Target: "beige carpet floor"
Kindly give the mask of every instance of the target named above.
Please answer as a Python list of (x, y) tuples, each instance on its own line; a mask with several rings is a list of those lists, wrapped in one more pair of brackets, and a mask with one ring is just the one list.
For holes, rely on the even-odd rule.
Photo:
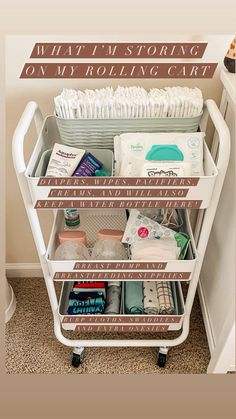
[[(27, 279), (14, 279), (10, 280), (17, 299), (17, 308), (15, 314), (6, 326), (6, 372), (10, 374), (28, 373), (63, 374), (110, 374), (141, 373), (172, 374), (176, 373), (189, 374), (205, 374), (210, 357), (205, 331), (198, 299), (196, 296), (191, 317), (191, 327), (189, 336), (183, 344), (170, 349), (168, 361), (164, 369), (156, 366), (157, 348), (86, 348), (83, 364), (77, 369), (71, 368), (71, 353), (72, 349), (59, 343), (54, 335), (53, 326), (53, 320), (44, 281), (38, 278)], [(152, 338), (158, 335), (149, 334), (141, 335), (131, 335), (135, 338)], [(66, 332), (66, 335), (72, 338), (79, 338), (72, 332)], [(161, 334), (165, 338), (171, 338), (176, 335), (172, 332), (167, 335)], [(115, 334), (110, 334), (108, 338), (117, 338)], [(91, 334), (82, 336), (92, 338)], [(100, 339), (106, 337), (99, 335)]]

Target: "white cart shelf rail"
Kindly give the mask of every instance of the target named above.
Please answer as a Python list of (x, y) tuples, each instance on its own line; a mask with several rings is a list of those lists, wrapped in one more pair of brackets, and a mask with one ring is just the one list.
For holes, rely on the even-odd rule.
[[(206, 147), (205, 156), (207, 168), (210, 174), (204, 178), (200, 179), (199, 185), (190, 191), (190, 198), (186, 197), (184, 200), (201, 199), (203, 204), (199, 204), (197, 219), (194, 231), (191, 235), (194, 256), (192, 261), (179, 261), (182, 270), (186, 270), (183, 266), (190, 266), (191, 278), (187, 278), (188, 284), (188, 290), (184, 306), (184, 312), (181, 318), (181, 333), (174, 339), (100, 339), (67, 339), (62, 332), (63, 317), (60, 313), (60, 304), (56, 295), (54, 277), (59, 265), (61, 265), (60, 271), (73, 271), (73, 264), (68, 265), (67, 261), (56, 264), (50, 260), (50, 252), (53, 247), (52, 236), (57, 230), (57, 221), (61, 217), (54, 208), (54, 224), (48, 248), (44, 240), (36, 207), (37, 199), (43, 199), (48, 196), (48, 189), (38, 185), (39, 179), (32, 177), (32, 166), (36, 160), (36, 155), (42, 145), (42, 136), (45, 123), (37, 103), (29, 102), (25, 109), (14, 133), (12, 148), (14, 165), (24, 203), (39, 257), (51, 306), (54, 320), (54, 329), (56, 337), (61, 343), (69, 347), (73, 347), (74, 366), (78, 366), (84, 347), (160, 347), (159, 356), (164, 356), (164, 362), (169, 348), (180, 344), (185, 341), (189, 333), (190, 316), (205, 252), (224, 181), (230, 154), (230, 136), (228, 128), (217, 106), (213, 100), (206, 100), (200, 126), (201, 131), (206, 132), (209, 116), (212, 121), (216, 132), (210, 153)], [(33, 120), (35, 124), (38, 141), (27, 169), (24, 157), (24, 139)], [(50, 117), (50, 124), (53, 123), (54, 117)], [(169, 265), (171, 271), (171, 261)], [(162, 362), (159, 362), (160, 367)]]

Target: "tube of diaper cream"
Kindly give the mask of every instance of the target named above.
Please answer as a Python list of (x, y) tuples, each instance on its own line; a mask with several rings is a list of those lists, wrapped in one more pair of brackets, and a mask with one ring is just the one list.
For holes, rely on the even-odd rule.
[(95, 175), (95, 171), (101, 169), (103, 165), (103, 164), (90, 153), (86, 153), (86, 154), (73, 174), (73, 176), (84, 176), (84, 177), (88, 176), (93, 176)]
[(78, 165), (84, 154), (85, 150), (80, 149), (67, 146), (61, 144), (55, 143), (52, 152), (47, 169), (45, 177), (67, 177), (71, 176)]

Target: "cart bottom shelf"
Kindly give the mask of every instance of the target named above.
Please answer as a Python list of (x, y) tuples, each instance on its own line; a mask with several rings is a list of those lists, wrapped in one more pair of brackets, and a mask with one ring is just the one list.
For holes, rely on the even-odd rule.
[(68, 315), (67, 311), (69, 296), (71, 290), (73, 286), (73, 282), (64, 282), (61, 293), (59, 308), (59, 312), (62, 328), (65, 330), (71, 330), (82, 333), (96, 332), (103, 333), (146, 333), (164, 332), (181, 330), (184, 316), (184, 301), (181, 284), (180, 282), (173, 282), (172, 285), (175, 290), (173, 294), (174, 299), (175, 313), (171, 315), (150, 315), (146, 314), (140, 315), (134, 314), (136, 315), (125, 314), (124, 305), (124, 291), (122, 294), (120, 313), (117, 315), (106, 315), (102, 314), (98, 315)]

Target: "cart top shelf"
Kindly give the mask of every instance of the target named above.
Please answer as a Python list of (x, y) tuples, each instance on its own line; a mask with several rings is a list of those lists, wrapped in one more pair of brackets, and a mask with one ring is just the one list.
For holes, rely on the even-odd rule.
[[(119, 177), (115, 176), (107, 177), (82, 177), (50, 178), (44, 177), (51, 150), (55, 142), (61, 142), (59, 131), (54, 117), (50, 116), (45, 119), (43, 126), (25, 173), (29, 186), (33, 203), (37, 209), (61, 208), (140, 208), (145, 207), (168, 208), (205, 208), (209, 205), (216, 177), (218, 172), (209, 150), (205, 142), (203, 149), (204, 158), (203, 163), (204, 176), (180, 177)], [(113, 153), (107, 150), (93, 150), (94, 157), (106, 159), (105, 166), (113, 173)]]
[[(228, 132), (222, 117), (216, 105), (211, 99), (205, 102), (203, 114), (200, 123), (200, 129), (204, 132), (207, 128), (207, 120), (210, 115), (219, 137), (219, 150), (217, 162), (204, 141), (204, 155), (203, 162), (204, 176), (180, 177), (140, 178), (103, 177), (97, 178), (46, 178), (43, 173), (35, 172), (44, 153), (51, 149), (56, 142), (62, 142), (55, 116), (49, 116), (44, 121), (36, 103), (32, 101), (28, 104), (14, 133), (13, 148), (14, 163), (17, 174), (23, 173), (27, 180), (33, 206), (39, 209), (49, 209), (78, 208), (82, 209), (93, 208), (140, 208), (144, 207), (169, 208), (205, 208), (209, 207), (218, 173), (224, 169), (226, 163), (225, 158), (229, 152), (230, 145), (228, 139)], [(35, 120), (38, 134), (38, 138), (27, 168), (24, 160), (24, 139), (32, 120)]]

